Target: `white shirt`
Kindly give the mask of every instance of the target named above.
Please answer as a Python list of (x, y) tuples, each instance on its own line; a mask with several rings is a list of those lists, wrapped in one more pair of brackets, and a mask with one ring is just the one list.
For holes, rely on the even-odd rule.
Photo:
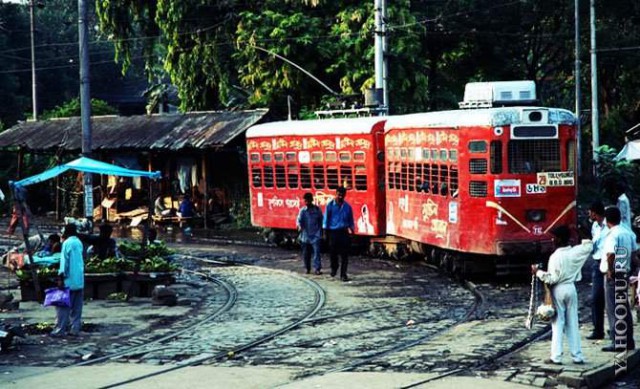
[(581, 280), (581, 270), (584, 264), (589, 257), (593, 249), (593, 245), (591, 241), (587, 240), (583, 240), (582, 244), (571, 247), (567, 246), (558, 248), (551, 254), (548, 265), (548, 271), (538, 270), (536, 274), (540, 280), (550, 285), (558, 284), (571, 283)]
[(607, 256), (612, 253), (615, 254), (615, 261), (619, 263), (623, 263), (627, 272), (630, 271), (631, 263), (631, 258), (632, 252), (638, 250), (635, 233), (619, 224), (611, 228), (604, 241), (602, 252), (602, 257), (600, 263), (600, 270), (604, 275), (608, 270)]
[(601, 225), (596, 221), (594, 221), (592, 227), (591, 231), (593, 246), (593, 252), (592, 256), (594, 260), (600, 261), (602, 257), (602, 250), (605, 238), (609, 231), (609, 230), (606, 224), (606, 219), (604, 219)]

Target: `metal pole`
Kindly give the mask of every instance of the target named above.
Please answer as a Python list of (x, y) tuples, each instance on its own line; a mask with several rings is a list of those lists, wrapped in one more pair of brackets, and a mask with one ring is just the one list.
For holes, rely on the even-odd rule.
[[(87, 7), (86, 0), (78, 0), (78, 9), (79, 17), (78, 22), (79, 32), (80, 90), (81, 113), (82, 135), (82, 155), (86, 157), (90, 156), (92, 151), (91, 114), (90, 91), (89, 56), (88, 45), (88, 28)], [(93, 179), (92, 174), (84, 173), (84, 191), (85, 217), (93, 222)]]
[(575, 112), (577, 119), (576, 127), (577, 135), (576, 153), (577, 155), (577, 172), (579, 176), (581, 172), (581, 127), (580, 114), (581, 110), (580, 75), (580, 70), (579, 27), (579, 0), (575, 0), (575, 69), (574, 73), (575, 83)]
[(35, 52), (35, 28), (34, 5), (34, 0), (29, 0), (30, 18), (30, 35), (31, 57), (32, 88), (32, 101), (33, 111), (32, 115), (34, 121), (38, 119), (37, 112), (38, 112), (37, 95), (36, 69)]
[(598, 88), (597, 65), (596, 40), (596, 27), (595, 4), (595, 0), (590, 0), (590, 24), (591, 58), (591, 95), (592, 99), (591, 103), (592, 117), (592, 133), (593, 171), (595, 174), (595, 167), (598, 158), (596, 150), (599, 146), (599, 111)]
[(383, 81), (382, 85), (383, 91), (383, 104), (387, 113), (388, 113), (389, 109), (388, 77), (388, 67), (387, 44), (386, 23), (387, 13), (386, 0), (382, 0), (381, 5), (382, 5), (381, 16), (381, 23), (382, 45), (383, 67)]
[[(375, 92), (376, 98), (378, 95), (378, 91), (383, 89), (383, 97), (384, 95), (384, 65), (383, 32), (382, 20), (383, 18), (382, 14), (383, 0), (375, 0), (374, 7), (375, 30), (374, 31), (374, 74), (376, 91)], [(384, 104), (384, 99), (382, 103)]]

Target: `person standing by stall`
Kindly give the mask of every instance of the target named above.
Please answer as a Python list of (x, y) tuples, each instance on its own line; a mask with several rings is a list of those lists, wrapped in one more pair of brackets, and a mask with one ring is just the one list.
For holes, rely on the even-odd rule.
[(50, 336), (55, 337), (64, 337), (68, 334), (71, 336), (78, 336), (81, 330), (84, 289), (84, 271), (83, 244), (77, 236), (77, 232), (75, 224), (67, 224), (64, 228), (60, 263), (58, 285), (59, 288), (69, 288), (70, 292), (70, 307), (56, 306), (56, 324)]

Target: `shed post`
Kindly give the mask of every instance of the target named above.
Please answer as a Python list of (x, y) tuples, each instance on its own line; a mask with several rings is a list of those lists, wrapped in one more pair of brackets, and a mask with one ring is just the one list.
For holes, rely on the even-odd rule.
[(206, 152), (202, 152), (202, 169), (204, 184), (203, 210), (204, 229), (208, 229), (208, 206), (209, 202), (208, 179), (208, 172), (207, 165)]

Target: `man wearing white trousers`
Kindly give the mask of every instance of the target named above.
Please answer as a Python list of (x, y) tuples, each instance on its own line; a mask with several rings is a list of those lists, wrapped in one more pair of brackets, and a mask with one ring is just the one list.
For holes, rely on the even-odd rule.
[(532, 265), (532, 271), (542, 281), (550, 286), (556, 315), (552, 320), (552, 330), (551, 353), (548, 363), (557, 364), (562, 364), (562, 345), (564, 333), (566, 333), (573, 362), (577, 364), (584, 364), (584, 358), (581, 348), (578, 312), (578, 301), (575, 283), (581, 279), (581, 269), (591, 253), (593, 247), (591, 241), (586, 240), (580, 245), (573, 247), (569, 245), (570, 231), (567, 226), (560, 226), (553, 229), (551, 233), (556, 249), (549, 258), (548, 271), (540, 270), (537, 265)]

